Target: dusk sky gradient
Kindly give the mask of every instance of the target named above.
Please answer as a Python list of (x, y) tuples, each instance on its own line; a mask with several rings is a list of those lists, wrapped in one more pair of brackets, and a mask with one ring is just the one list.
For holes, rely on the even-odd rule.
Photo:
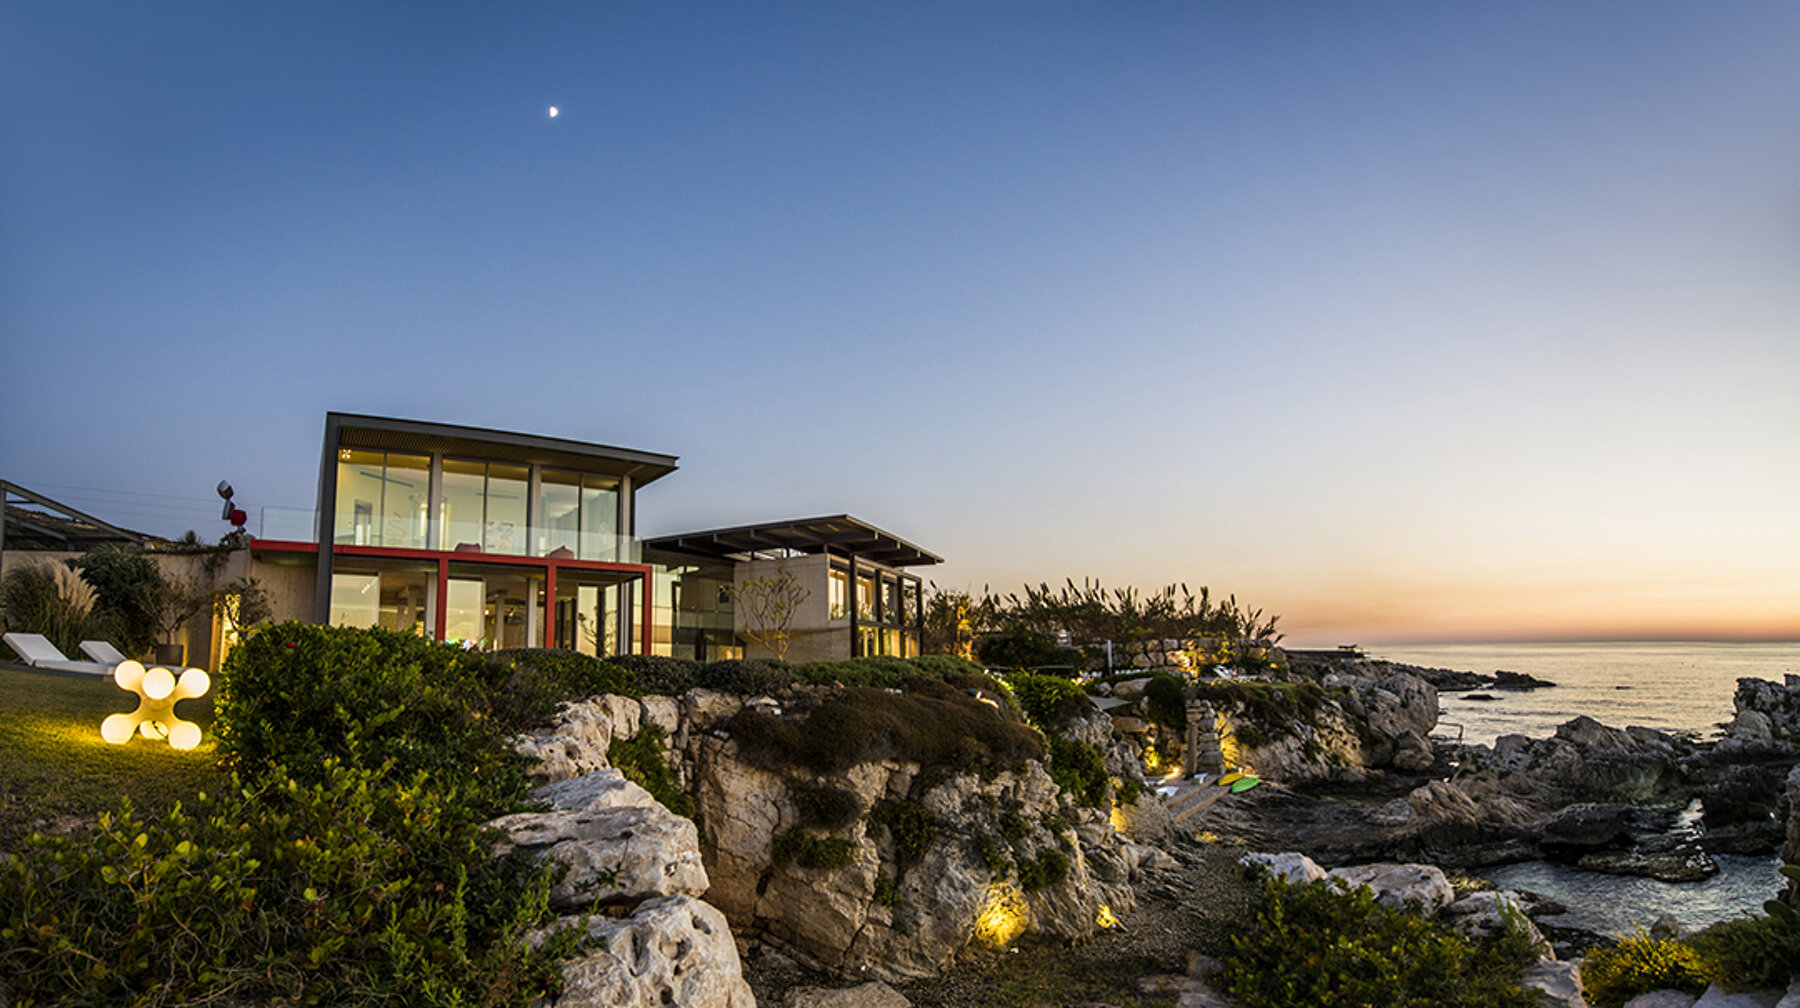
[(683, 467), (639, 496), (641, 535), (847, 511), (947, 557), (930, 579), (976, 592), (1074, 576), (1148, 588), (1181, 580), (1280, 614), (1288, 643), (1800, 635), (1800, 4), (1684, 3), (106, 4), (25, 0), (0, 7), (0, 476), (133, 528), (222, 535), (212, 484), (227, 477), (249, 508), (313, 506), (324, 413), (339, 410), (517, 430), (676, 454)]

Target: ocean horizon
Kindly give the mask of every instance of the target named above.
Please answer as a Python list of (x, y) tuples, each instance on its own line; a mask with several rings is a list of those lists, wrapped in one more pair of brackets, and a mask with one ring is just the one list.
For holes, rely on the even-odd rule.
[(1552, 734), (1557, 726), (1582, 714), (1618, 729), (1637, 725), (1707, 740), (1736, 715), (1733, 699), (1738, 678), (1760, 678), (1781, 684), (1787, 675), (1800, 675), (1800, 642), (1642, 641), (1368, 645), (1361, 650), (1369, 656), (1412, 665), (1489, 674), (1499, 670), (1523, 673), (1555, 683), (1553, 687), (1527, 691), (1485, 690), (1440, 693), (1439, 737), (1490, 745), (1500, 735), (1516, 733), (1536, 737)]

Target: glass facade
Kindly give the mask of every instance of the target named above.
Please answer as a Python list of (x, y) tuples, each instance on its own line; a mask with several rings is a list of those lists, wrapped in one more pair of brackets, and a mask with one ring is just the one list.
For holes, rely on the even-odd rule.
[(432, 598), (436, 588), (435, 566), (415, 563), (384, 563), (344, 560), (333, 571), (330, 622), (335, 625), (381, 628), (431, 637), (434, 608)]
[(350, 545), (426, 549), (430, 479), (430, 458), (426, 456), (346, 450), (339, 453), (333, 542)]
[[(618, 478), (540, 467), (444, 457), (435, 464), (431, 456), (345, 449), (339, 451), (332, 542), (344, 545), (638, 563), (636, 543), (621, 536), (620, 510), (621, 484)], [(437, 501), (435, 521), (431, 518), (434, 489)]]

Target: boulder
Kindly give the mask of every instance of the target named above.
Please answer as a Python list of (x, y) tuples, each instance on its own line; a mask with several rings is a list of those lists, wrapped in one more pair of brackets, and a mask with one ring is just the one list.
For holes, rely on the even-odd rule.
[(1604, 847), (1626, 835), (1633, 807), (1629, 805), (1614, 803), (1581, 803), (1566, 807), (1536, 824), (1534, 830), (1543, 843), (1562, 846), (1583, 847)]
[(1527, 915), (1523, 898), (1519, 893), (1508, 891), (1482, 891), (1452, 902), (1441, 912), (1460, 931), (1472, 938), (1479, 939), (1505, 933), (1509, 927), (1519, 926), (1536, 953), (1539, 961), (1554, 959), (1555, 955), (1549, 942)]
[(1259, 868), (1269, 873), (1280, 877), (1293, 884), (1302, 884), (1322, 881), (1328, 877), (1324, 869), (1303, 854), (1292, 852), (1282, 853), (1250, 853), (1241, 858), (1239, 863), (1250, 867)]
[[(592, 944), (563, 965), (564, 988), (559, 997), (538, 1003), (542, 1008), (755, 1008), (754, 996), (743, 978), (736, 946), (723, 915), (716, 909), (687, 895), (672, 895), (644, 902), (627, 918), (592, 917), (587, 928)], [(576, 924), (581, 918), (566, 918), (564, 924)]]
[(1624, 1008), (1692, 1008), (1696, 1000), (1696, 996), (1675, 990), (1657, 990), (1640, 995), (1625, 1003)]
[(787, 999), (787, 1008), (910, 1008), (911, 1002), (887, 984), (879, 981), (873, 981), (853, 987), (845, 988), (797, 988), (790, 992)]
[(1403, 909), (1414, 902), (1429, 913), (1454, 901), (1454, 892), (1442, 870), (1433, 865), (1419, 864), (1373, 864), (1334, 869), (1328, 875), (1352, 889), (1366, 885), (1373, 893), (1378, 904), (1395, 909)]
[[(519, 813), (499, 818), (490, 824), (504, 835), (496, 847), (497, 855), (520, 849), (568, 865), (568, 871), (551, 892), (551, 904), (561, 910), (580, 910), (594, 903), (626, 903), (673, 894), (701, 895), (709, 888), (693, 822), (668, 811), (612, 770), (593, 775), (602, 779), (590, 782), (577, 779), (540, 789), (532, 796), (551, 805), (549, 811)], [(637, 804), (622, 804), (640, 796), (647, 801)]]
[(1692, 1008), (1776, 1008), (1783, 999), (1783, 991), (1774, 989), (1732, 991), (1716, 983), (1709, 986), (1694, 1004)]
[[(1785, 781), (1785, 788), (1789, 811), (1786, 823), (1785, 840), (1782, 850), (1782, 860), (1789, 864), (1800, 863), (1800, 765), (1796, 765), (1788, 774)], [(1793, 886), (1790, 885), (1790, 901), (1793, 897)]]
[(1519, 977), (1520, 985), (1539, 990), (1540, 1003), (1548, 1008), (1588, 1008), (1581, 986), (1579, 968), (1575, 963), (1552, 960), (1538, 963), (1522, 972)]
[(514, 738), (511, 746), (534, 764), (530, 772), (537, 778), (551, 782), (561, 781), (610, 767), (607, 752), (615, 736), (613, 729), (613, 707), (606, 701), (623, 698), (598, 697), (562, 705), (549, 727)]

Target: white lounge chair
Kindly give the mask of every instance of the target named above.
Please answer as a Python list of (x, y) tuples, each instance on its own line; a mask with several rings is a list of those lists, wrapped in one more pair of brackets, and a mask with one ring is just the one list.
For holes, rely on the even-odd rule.
[(96, 662), (77, 662), (69, 659), (52, 643), (42, 635), (26, 633), (6, 633), (0, 639), (33, 668), (101, 676), (111, 674), (114, 665)]
[(86, 657), (92, 661), (114, 666), (129, 659), (108, 641), (100, 640), (86, 640), (79, 643), (79, 649)]

